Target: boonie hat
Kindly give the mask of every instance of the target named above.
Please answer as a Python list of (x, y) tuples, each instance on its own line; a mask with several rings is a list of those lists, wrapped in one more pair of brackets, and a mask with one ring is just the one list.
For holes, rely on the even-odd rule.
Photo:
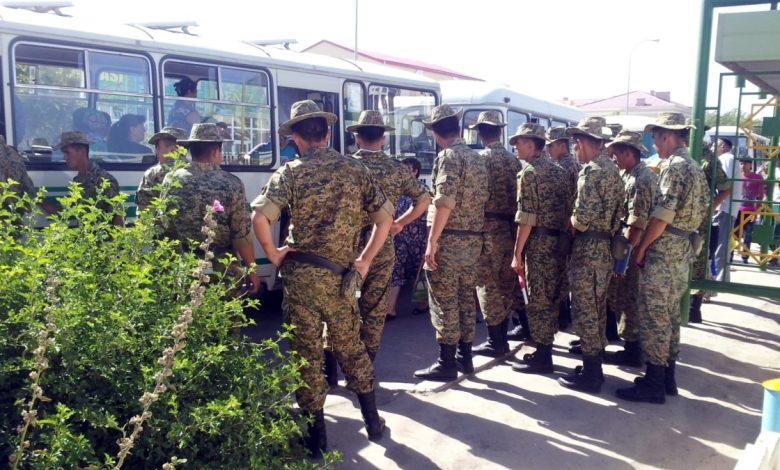
[(557, 126), (548, 129), (545, 135), (547, 145), (556, 141), (561, 140), (569, 140), (570, 138), (566, 133), (566, 127), (562, 126)]
[(77, 131), (67, 131), (61, 133), (60, 142), (53, 148), (57, 149), (61, 149), (69, 145), (86, 145), (88, 146), (94, 142), (89, 141), (86, 137), (83, 132)]
[(375, 127), (384, 129), (386, 131), (395, 131), (394, 127), (385, 124), (382, 114), (376, 110), (363, 110), (360, 115), (357, 123), (346, 127), (346, 132), (356, 132), (363, 127)]
[(294, 103), (291, 108), (291, 118), (280, 125), (278, 132), (279, 135), (291, 135), (292, 131), (291, 126), (306, 119), (321, 117), (326, 119), (328, 125), (334, 124), (339, 118), (333, 113), (322, 111), (318, 105), (312, 100), (303, 100)]
[(480, 112), (476, 123), (468, 126), (469, 129), (475, 129), (482, 124), (499, 127), (503, 127), (508, 124), (502, 122), (501, 115), (498, 111), (489, 110), (487, 111)]
[(198, 123), (193, 125), (188, 139), (184, 140), (177, 140), (177, 144), (181, 145), (185, 147), (193, 143), (200, 142), (207, 142), (222, 143), (225, 139), (223, 138), (224, 134), (222, 129), (213, 123)]
[(645, 147), (642, 142), (642, 133), (627, 130), (623, 130), (609, 143), (605, 145), (608, 148), (616, 144), (620, 144), (627, 145), (636, 149), (641, 153), (647, 153), (647, 149)]
[(644, 131), (651, 134), (655, 128), (661, 128), (671, 130), (696, 129), (695, 127), (687, 122), (685, 117), (682, 113), (670, 112), (663, 112), (665, 113), (660, 113), (654, 122), (645, 126)]
[(606, 128), (606, 120), (602, 117), (589, 117), (580, 121), (575, 127), (566, 128), (566, 134), (571, 137), (580, 134), (586, 135), (598, 140), (607, 140), (611, 138), (612, 134), (610, 129)]
[(528, 138), (540, 140), (545, 143), (545, 128), (543, 125), (536, 123), (524, 123), (519, 126), (514, 135), (510, 137), (509, 142), (510, 145), (514, 145), (519, 138)]
[(462, 109), (456, 111), (450, 106), (446, 104), (442, 104), (442, 105), (434, 107), (431, 114), (429, 120), (422, 120), (423, 125), (427, 129), (431, 129), (434, 124), (444, 119), (455, 117), (455, 118), (460, 119), (463, 113)]
[(187, 137), (186, 133), (183, 129), (172, 127), (163, 127), (160, 131), (154, 134), (148, 141), (149, 144), (154, 145), (161, 139), (167, 139), (179, 141), (179, 140), (183, 140)]

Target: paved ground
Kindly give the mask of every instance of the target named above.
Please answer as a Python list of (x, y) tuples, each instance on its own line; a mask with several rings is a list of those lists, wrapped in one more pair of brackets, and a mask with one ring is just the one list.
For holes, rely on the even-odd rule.
[[(377, 363), (378, 399), (381, 414), (387, 419), (388, 431), (380, 442), (372, 443), (367, 440), (356, 399), (342, 384), (327, 400), (326, 415), (330, 448), (343, 452), (343, 469), (513, 468), (588, 468), (611, 469), (646, 468), (695, 468), (722, 469), (733, 468), (746, 443), (754, 441), (759, 433), (763, 380), (780, 377), (780, 301), (721, 294), (703, 307), (704, 323), (682, 329), (683, 346), (677, 374), (681, 395), (668, 399), (665, 405), (637, 404), (616, 400), (614, 390), (628, 385), (639, 370), (605, 365), (606, 384), (598, 397), (572, 391), (559, 386), (555, 380), (580, 362), (566, 352), (565, 345), (573, 336), (563, 333), (557, 334), (554, 355), (556, 374), (547, 376), (530, 376), (513, 372), (508, 364), (477, 360), (478, 372), (449, 386), (419, 382), (411, 377), (414, 370), (430, 364), (436, 358), (436, 345), (428, 317), (402, 314), (387, 326)], [(780, 273), (767, 274), (740, 268), (732, 274), (732, 281), (780, 286)], [(280, 322), (277, 306), (269, 301), (254, 335), (271, 334)], [(511, 343), (521, 355), (533, 349), (518, 343)], [(484, 323), (477, 326), (480, 339), (486, 334)]]

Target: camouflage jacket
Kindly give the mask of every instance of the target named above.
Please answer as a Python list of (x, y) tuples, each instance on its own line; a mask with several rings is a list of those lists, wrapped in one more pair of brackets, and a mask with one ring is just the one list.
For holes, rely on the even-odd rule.
[[(432, 175), (434, 190), (433, 206), (444, 206), (452, 210), (445, 229), (481, 232), (484, 228), (484, 219), (485, 205), (489, 197), (487, 168), (483, 159), (460, 138), (455, 138), (448, 147), (440, 151), (435, 160)], [(433, 212), (429, 210), (428, 219), (428, 226), (433, 223)]]
[(517, 178), (522, 168), (520, 163), (505, 147), (501, 142), (495, 142), (490, 144), (480, 153), (487, 167), (488, 177), (488, 187), (489, 197), (485, 207), (485, 214), (497, 214), (513, 216), (517, 209), (517, 205), (515, 197), (517, 190)]
[(582, 168), (582, 167), (575, 157), (569, 154), (562, 155), (558, 161), (554, 161), (555, 164), (563, 168), (566, 172), (570, 189), (570, 199), (567, 208), (568, 216), (570, 216), (573, 209), (574, 199), (576, 195), (576, 191), (578, 176)]
[[(397, 207), (400, 196), (406, 196), (412, 199), (415, 204), (419, 201), (425, 199), (430, 200), (430, 196), (425, 189), (409, 170), (406, 166), (388, 156), (382, 151), (370, 151), (361, 149), (350, 156), (364, 164), (368, 169), (374, 181), (382, 190), (392, 206)], [(365, 226), (371, 222), (366, 217)]]
[(626, 226), (630, 226), (645, 230), (649, 220), (650, 212), (654, 203), (658, 180), (658, 176), (641, 161), (630, 171), (623, 171), (622, 176), (625, 187), (625, 215), (624, 222)]
[(24, 162), (14, 148), (4, 144), (0, 144), (0, 181), (5, 182), (12, 179), (18, 183), (11, 188), (19, 196), (26, 192), (30, 197), (35, 197), (35, 189), (31, 179), (27, 173)]
[(663, 160), (659, 166), (660, 170), (660, 178), (658, 184), (658, 190), (651, 216), (661, 220), (674, 227), (686, 231), (693, 231), (697, 230), (706, 214), (709, 199), (705, 176), (699, 164), (692, 160), (686, 148), (682, 147), (674, 151), (671, 156)]
[[(224, 208), (223, 212), (213, 214), (218, 226), (214, 240), (215, 250), (223, 252), (251, 243), (249, 236), (251, 232), (250, 216), (247, 210), (245, 189), (239, 178), (221, 169), (218, 164), (191, 162), (186, 166), (167, 174), (162, 185), (171, 197), (176, 213), (165, 221), (165, 231), (168, 236), (182, 241), (193, 240), (201, 243), (206, 237), (201, 233), (207, 206), (212, 206), (215, 200), (219, 201)], [(173, 181), (178, 181), (179, 185), (174, 185)]]
[(254, 209), (263, 214), (272, 224), (278, 219), (282, 208), (289, 208), (290, 226), (287, 244), (302, 252), (322, 257), (346, 267), (356, 258), (355, 240), (366, 216), (374, 223), (391, 219), (394, 209), (380, 188), (373, 180), (367, 168), (356, 159), (348, 158), (329, 148), (313, 148), (305, 152), (296, 159), (277, 169), (261, 193), (251, 204)]
[(566, 171), (561, 166), (557, 165), (545, 154), (528, 160), (517, 178), (517, 203), (518, 209), (514, 220), (520, 224), (524, 224), (558, 230), (562, 229), (568, 216), (566, 212), (567, 202), (570, 197), (571, 189), (566, 176)]
[(169, 166), (158, 163), (152, 167), (148, 168), (144, 174), (136, 192), (135, 201), (139, 211), (144, 209), (150, 204), (152, 200), (159, 197), (159, 191), (157, 187), (162, 184), (166, 175), (170, 170)]
[(589, 230), (607, 232), (614, 232), (620, 227), (620, 223), (623, 218), (625, 196), (624, 186), (615, 163), (610, 160), (602, 154), (596, 157), (581, 170), (578, 177), (576, 198), (571, 219), (572, 226), (581, 232)]
[[(83, 175), (77, 174), (72, 181), (78, 183), (82, 186), (82, 197), (86, 199), (95, 199), (104, 179), (109, 181), (109, 185), (105, 190), (103, 194), (107, 197), (112, 198), (119, 194), (119, 186), (115, 177), (100, 167), (94, 162), (90, 160), (87, 172)], [(100, 203), (96, 206), (109, 213), (112, 209), (110, 205), (106, 203)]]
[[(724, 191), (731, 188), (731, 183), (727, 177), (722, 165), (716, 155), (708, 148), (704, 148), (701, 162), (701, 166), (707, 180), (708, 188), (710, 188), (714, 191)], [(713, 176), (713, 168), (715, 172)]]

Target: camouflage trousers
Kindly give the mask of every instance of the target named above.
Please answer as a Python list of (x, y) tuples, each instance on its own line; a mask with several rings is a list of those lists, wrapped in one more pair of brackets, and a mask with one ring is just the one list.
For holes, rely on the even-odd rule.
[(429, 305), (432, 323), (436, 331), (436, 338), (438, 343), (454, 345), (460, 341), (473, 342), (476, 316), (473, 293), (476, 283), (477, 262), (481, 252), (483, 240), (481, 236), (442, 234), (438, 242), (438, 251), (436, 255), (438, 269), (434, 271), (426, 270), (426, 277), (429, 288)]
[(526, 308), (531, 337), (537, 344), (550, 345), (554, 342), (554, 336), (558, 329), (558, 305), (560, 286), (566, 258), (554, 254), (557, 237), (543, 235), (530, 235), (524, 251), (525, 261), (525, 276), (529, 302)]
[(629, 342), (636, 342), (640, 340), (639, 331), (640, 327), (638, 309), (639, 277), (639, 268), (631, 259), (625, 277), (617, 276), (613, 277), (610, 284), (609, 290), (613, 298), (612, 309), (618, 317), (618, 333), (623, 340)]
[(486, 220), (482, 251), (479, 259), (477, 273), (477, 294), (481, 311), (488, 326), (494, 326), (503, 322), (513, 302), (514, 288), (517, 283), (517, 277), (511, 266), (514, 249), (514, 233), (512, 233), (513, 226), (510, 222), (497, 220), (488, 222)]
[(569, 268), (569, 281), (571, 292), (571, 305), (573, 325), (575, 331), (580, 338), (583, 355), (597, 355), (605, 348), (608, 343), (605, 333), (606, 315), (606, 297), (612, 273), (613, 261), (610, 251), (609, 240), (590, 239), (579, 237), (575, 237)]
[(291, 349), (306, 360), (307, 364), (302, 367), (301, 374), (305, 386), (296, 391), (296, 399), (302, 409), (312, 412), (323, 408), (327, 394), (328, 387), (322, 372), (323, 350), (323, 323), (327, 324), (329, 343), (346, 378), (348, 388), (357, 394), (368, 393), (373, 389), (373, 368), (364, 345), (360, 340), (360, 320), (353, 291), (345, 295), (341, 293), (342, 277), (323, 268), (288, 260), (282, 265), (283, 291), (284, 296), (282, 306), (285, 321), (294, 327), (291, 340)]
[(360, 337), (368, 352), (375, 352), (379, 350), (381, 338), (386, 316), (388, 312), (388, 298), (389, 286), (392, 275), (395, 258), (395, 250), (392, 244), (385, 243), (373, 261), (361, 289), (361, 296), (359, 300), (359, 305), (361, 317)]
[(688, 285), (689, 264), (693, 259), (689, 240), (666, 233), (652, 244), (646, 253), (645, 264), (639, 275), (639, 305), (641, 346), (647, 362), (656, 365), (664, 365), (670, 360), (676, 360), (679, 352), (681, 318), (680, 313), (680, 301)]

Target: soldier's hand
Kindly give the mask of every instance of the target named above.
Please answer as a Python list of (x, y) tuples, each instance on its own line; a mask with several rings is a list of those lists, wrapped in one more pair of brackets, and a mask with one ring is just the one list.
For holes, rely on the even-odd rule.
[(524, 268), (523, 261), (514, 255), (511, 264), (512, 269), (519, 275), (523, 275), (524, 273)]
[(365, 260), (361, 257), (359, 257), (353, 261), (353, 266), (358, 273), (362, 279), (365, 279), (368, 273), (370, 267), (370, 263)]
[(425, 257), (425, 264), (428, 270), (434, 271), (439, 268), (435, 258), (438, 250), (438, 242), (436, 241), (429, 240), (426, 246)]
[(247, 295), (252, 296), (258, 292), (260, 288), (260, 278), (256, 272), (252, 271), (247, 274), (248, 290), (246, 291)]
[(277, 268), (281, 266), (287, 253), (291, 251), (295, 251), (294, 249), (286, 245), (275, 249), (277, 250), (266, 254), (272, 264)]
[(401, 232), (403, 228), (403, 226), (395, 222), (393, 222), (390, 229), (390, 236), (394, 236)]

